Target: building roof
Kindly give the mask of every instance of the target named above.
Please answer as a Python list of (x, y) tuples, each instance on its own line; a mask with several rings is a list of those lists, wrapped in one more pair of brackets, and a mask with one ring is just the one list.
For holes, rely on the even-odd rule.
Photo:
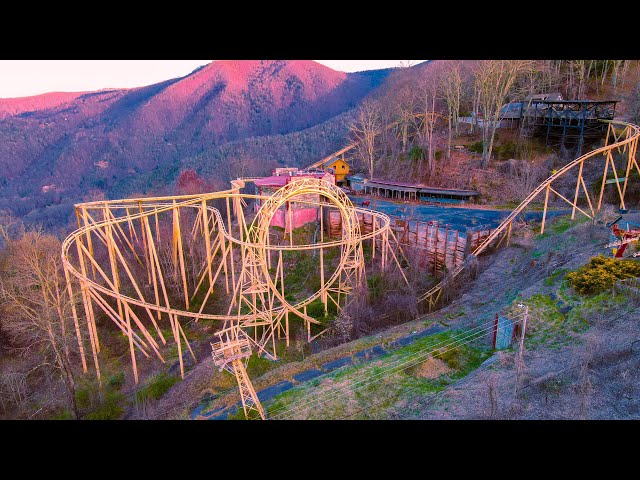
[(543, 100), (538, 103), (551, 104), (604, 104), (619, 103), (619, 100)]
[(319, 173), (309, 173), (293, 175), (286, 175), (263, 177), (254, 181), (255, 185), (262, 187), (280, 187), (284, 186), (293, 180), (304, 178), (314, 178), (321, 179), (328, 173), (324, 172)]
[(265, 177), (258, 179), (254, 181), (255, 185), (259, 186), (274, 187), (281, 187), (287, 184), (287, 181), (290, 177), (287, 175), (281, 175), (279, 176), (273, 176)]
[(548, 100), (553, 101), (562, 100), (562, 96), (560, 92), (552, 92), (550, 93), (545, 93), (529, 95), (525, 98), (525, 102), (543, 100)]
[(338, 157), (335, 158), (325, 163), (324, 165), (330, 165), (335, 163), (339, 161), (349, 165), (349, 162), (345, 159)]
[(412, 188), (416, 188), (426, 187), (426, 185), (395, 181), (396, 180), (383, 180), (373, 179), (368, 181), (368, 184), (374, 183), (379, 184), (387, 188), (398, 187)]
[(366, 183), (366, 187), (380, 188), (393, 190), (407, 192), (412, 192), (416, 193), (420, 188), (416, 186), (407, 186), (392, 184), (386, 182), (376, 181), (369, 181)]
[(449, 189), (433, 187), (426, 187), (419, 190), (420, 193), (433, 194), (449, 195), (458, 196), (475, 196), (479, 195), (479, 192), (470, 190), (458, 189)]
[(413, 184), (404, 182), (381, 180), (370, 180), (364, 184), (368, 187), (388, 189), (397, 191), (430, 194), (448, 195), (466, 197), (479, 195), (479, 192), (471, 190), (446, 188), (432, 187), (421, 184)]
[(365, 175), (360, 173), (356, 173), (358, 174), (348, 175), (345, 178), (352, 180), (361, 181), (366, 179)]

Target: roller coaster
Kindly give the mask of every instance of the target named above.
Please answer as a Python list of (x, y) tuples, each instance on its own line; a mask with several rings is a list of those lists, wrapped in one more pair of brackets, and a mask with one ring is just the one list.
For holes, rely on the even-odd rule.
[[(513, 223), (532, 203), (544, 191), (544, 205), (540, 233), (544, 233), (550, 193), (552, 193), (572, 207), (571, 220), (575, 219), (576, 210), (593, 221), (596, 214), (601, 209), (609, 168), (614, 176), (616, 189), (620, 202), (620, 208), (625, 209), (625, 198), (630, 174), (634, 167), (640, 176), (640, 167), (636, 159), (636, 154), (640, 129), (637, 125), (619, 121), (606, 121), (608, 125), (604, 146), (591, 151), (575, 159), (557, 171), (540, 184), (511, 212), (491, 234), (466, 257), (464, 262), (447, 275), (443, 280), (419, 297), (419, 302), (425, 302), (430, 311), (435, 309), (442, 298), (443, 294), (459, 275), (481, 254), (494, 244), (497, 249), (504, 241), (508, 245), (510, 240)], [(585, 161), (594, 161), (604, 155), (605, 161), (600, 190), (597, 200), (591, 197), (583, 176)], [(571, 180), (570, 175), (576, 172), (575, 189), (571, 188), (573, 195), (573, 201), (557, 191), (561, 180)], [(614, 150), (626, 157), (625, 177), (619, 179), (613, 154)], [(583, 194), (589, 209), (590, 214), (577, 205)]]
[[(313, 178), (302, 178), (291, 182), (269, 197), (240, 192), (252, 179), (233, 180), (229, 190), (205, 194), (90, 202), (76, 205), (79, 228), (66, 238), (61, 247), (69, 296), (79, 289), (96, 375), (100, 378), (99, 354), (101, 349), (96, 322), (96, 308), (108, 317), (128, 339), (134, 378), (138, 382), (137, 352), (148, 358), (153, 354), (164, 363), (160, 344), (167, 345), (167, 335), (173, 337), (177, 350), (181, 374), (184, 378), (183, 348), (196, 359), (183, 328), (184, 321), (212, 320), (221, 323), (211, 350), (214, 364), (233, 373), (237, 378), (245, 411), (255, 410), (264, 415), (244, 368), (252, 351), (271, 359), (277, 359), (277, 340), (290, 341), (290, 316), (303, 321), (309, 342), (325, 331), (312, 334), (312, 325), (321, 323), (307, 312), (307, 306), (320, 299), (326, 313), (330, 303), (340, 310), (353, 289), (362, 282), (365, 274), (363, 242), (370, 241), (372, 262), (379, 262), (382, 271), (400, 263), (397, 254), (402, 255), (387, 215), (370, 210), (355, 207), (343, 191), (331, 183)], [(318, 252), (320, 286), (314, 294), (292, 301), (285, 288), (285, 254), (303, 251)], [(294, 225), (291, 220), (282, 238), (270, 228), (273, 216), (286, 204), (289, 216), (293, 218), (293, 205), (317, 209), (320, 239), (312, 243), (294, 243)], [(341, 214), (341, 231), (338, 239), (325, 238), (323, 225), (326, 212), (334, 208)], [(80, 319), (74, 304), (72, 311), (83, 369), (87, 370)], [(245, 208), (249, 199), (265, 201), (251, 223), (247, 223)], [(220, 311), (219, 300), (223, 294), (229, 300), (224, 313), (209, 313), (204, 310), (215, 302)], [(338, 249), (339, 260), (332, 273), (324, 254)], [(361, 232), (359, 216), (369, 218), (370, 232)], [(213, 205), (223, 203), (225, 216)], [(161, 328), (168, 322), (170, 330), (168, 335)]]
[[(72, 311), (83, 370), (88, 370), (83, 338), (88, 337), (96, 376), (100, 379), (99, 355), (101, 348), (96, 320), (98, 310), (111, 320), (127, 338), (135, 383), (138, 379), (137, 354), (167, 362), (160, 351), (170, 336), (176, 345), (181, 375), (185, 373), (183, 353), (196, 358), (183, 328), (184, 322), (208, 320), (220, 323), (215, 342), (211, 342), (213, 362), (221, 370), (227, 370), (236, 376), (245, 416), (253, 411), (264, 420), (265, 414), (245, 369), (251, 353), (277, 360), (277, 346), (291, 339), (290, 320), (302, 321), (309, 342), (324, 333), (318, 320), (307, 313), (307, 307), (320, 300), (326, 313), (329, 304), (340, 310), (366, 275), (363, 242), (371, 244), (371, 260), (383, 270), (397, 268), (405, 278), (399, 258), (403, 253), (386, 214), (354, 206), (341, 189), (327, 182), (311, 178), (295, 179), (269, 197), (242, 192), (255, 178), (234, 179), (229, 190), (202, 194), (98, 201), (76, 204), (78, 228), (63, 241), (62, 255), (69, 296), (79, 295), (84, 315), (72, 304)], [(626, 208), (624, 200), (632, 167), (640, 173), (635, 157), (640, 128), (630, 123), (609, 121), (605, 145), (572, 161), (544, 181), (457, 267), (446, 275), (443, 280), (418, 298), (432, 311), (444, 300), (443, 293), (479, 254), (510, 241), (513, 222), (543, 192), (545, 200), (540, 233), (544, 232), (550, 193), (571, 205), (573, 220), (577, 211), (593, 220), (601, 206), (610, 166), (622, 208)], [(286, 257), (302, 251), (318, 253), (319, 286), (314, 294), (294, 299), (285, 286)], [(294, 243), (293, 208), (316, 208), (320, 237), (312, 242)], [(598, 201), (590, 196), (583, 175), (584, 162), (606, 157)], [(341, 235), (335, 239), (324, 237), (325, 211), (336, 209), (341, 217)], [(290, 220), (282, 235), (273, 231), (272, 218), (285, 207)], [(577, 169), (573, 201), (560, 193), (559, 180), (566, 181)], [(626, 177), (618, 179), (613, 150), (626, 155)], [(257, 200), (263, 203), (251, 222), (247, 202)], [(317, 166), (358, 146), (352, 144), (312, 165)], [(339, 250), (338, 263), (324, 261), (331, 249)], [(360, 218), (369, 218), (370, 232), (361, 230)], [(587, 203), (589, 213), (579, 206), (582, 192)]]

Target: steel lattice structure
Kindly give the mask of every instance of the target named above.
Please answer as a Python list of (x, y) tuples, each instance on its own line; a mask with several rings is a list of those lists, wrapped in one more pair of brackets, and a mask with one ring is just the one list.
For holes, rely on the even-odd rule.
[[(550, 193), (552, 193), (572, 207), (571, 220), (575, 218), (576, 211), (593, 220), (597, 211), (600, 211), (608, 175), (610, 167), (613, 174), (621, 208), (625, 208), (625, 198), (629, 177), (634, 167), (640, 175), (640, 169), (636, 157), (640, 127), (630, 123), (618, 121), (607, 121), (608, 125), (605, 145), (575, 159), (560, 169), (535, 188), (465, 260), (465, 261), (439, 283), (419, 297), (419, 301), (425, 301), (429, 310), (435, 309), (453, 280), (469, 266), (477, 256), (484, 252), (498, 239), (497, 248), (505, 241), (509, 243), (514, 220), (541, 194), (545, 193), (541, 230), (540, 234), (544, 233)], [(605, 159), (600, 192), (597, 198), (590, 196), (582, 174), (586, 160), (592, 162), (603, 157)], [(558, 179), (568, 180), (572, 174), (576, 174), (572, 201), (557, 191)], [(613, 155), (614, 151), (626, 156), (626, 174), (623, 179), (618, 177), (617, 170)], [(578, 206), (578, 201), (583, 198), (587, 202), (589, 213)]]
[[(236, 375), (246, 414), (254, 408), (263, 419), (264, 414), (244, 367), (252, 351), (272, 359), (277, 358), (276, 338), (290, 342), (289, 316), (294, 315), (305, 323), (309, 342), (321, 333), (311, 336), (311, 325), (320, 323), (306, 312), (306, 307), (319, 298), (326, 309), (330, 301), (340, 310), (355, 285), (363, 281), (365, 273), (362, 244), (368, 240), (372, 245), (372, 260), (380, 262), (382, 270), (399, 263), (395, 251), (400, 251), (387, 215), (355, 206), (339, 188), (322, 180), (304, 178), (290, 183), (269, 197), (241, 193), (241, 189), (253, 179), (236, 179), (229, 190), (205, 194), (92, 202), (76, 205), (79, 228), (64, 240), (62, 250), (69, 295), (80, 289), (85, 321), (73, 306), (73, 314), (83, 368), (87, 372), (82, 332), (88, 335), (96, 374), (100, 378), (99, 354), (101, 346), (95, 317), (99, 310), (116, 325), (128, 339), (134, 378), (138, 382), (137, 353), (149, 358), (153, 353), (162, 362), (161, 346), (168, 343), (163, 327), (169, 324), (171, 337), (177, 346), (181, 374), (184, 378), (183, 348), (195, 357), (183, 328), (184, 321), (213, 320), (221, 323), (217, 341), (211, 345), (215, 365)], [(310, 244), (294, 244), (291, 228), (288, 244), (273, 244), (270, 232), (271, 218), (286, 202), (317, 208), (320, 219), (321, 240)], [(283, 251), (319, 251), (320, 289), (313, 294), (296, 302), (287, 301), (285, 289)], [(337, 209), (341, 214), (342, 234), (339, 239), (325, 239), (322, 227), (324, 210)], [(225, 313), (205, 313), (216, 290), (223, 290), (230, 300)], [(339, 262), (333, 274), (325, 275), (324, 252), (330, 248), (340, 248)], [(246, 223), (244, 208), (251, 199), (265, 200), (251, 224)], [(373, 227), (370, 233), (362, 234), (358, 216), (369, 216)], [(226, 223), (219, 208), (212, 206), (216, 202), (225, 206)]]

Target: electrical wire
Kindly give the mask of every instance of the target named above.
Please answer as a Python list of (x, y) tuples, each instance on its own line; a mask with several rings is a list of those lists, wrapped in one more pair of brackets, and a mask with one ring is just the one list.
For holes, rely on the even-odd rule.
[[(345, 419), (357, 414), (369, 408), (374, 407), (384, 402), (382, 401), (370, 404), (369, 404), (355, 412), (346, 416), (339, 418), (341, 419)], [(640, 308), (640, 305), (635, 307), (624, 312), (611, 321), (615, 321)], [(467, 380), (469, 377), (468, 375), (453, 384), (447, 386), (447, 389), (453, 388), (457, 385), (463, 381)], [(579, 365), (563, 369), (556, 373), (560, 373), (569, 370), (577, 368)], [(420, 387), (413, 387), (404, 393), (409, 393), (418, 389)], [(430, 395), (437, 396), (442, 394), (445, 390), (444, 389), (441, 391)], [(634, 342), (630, 342), (628, 346), (632, 347), (633, 344), (639, 340), (635, 340)], [(529, 387), (531, 385), (527, 385), (517, 390), (521, 390)], [(479, 369), (475, 369), (473, 373), (479, 372)], [(406, 417), (400, 414), (399, 414), (404, 420)], [(488, 365), (484, 367), (480, 367), (483, 369), (488, 367)]]
[[(394, 363), (398, 363), (409, 358), (409, 357), (413, 357), (421, 354), (425, 350), (421, 350), (417, 352), (408, 352), (402, 355), (398, 356)], [(472, 334), (474, 330), (482, 329), (486, 325), (491, 322), (486, 322), (484, 323), (464, 332), (461, 333), (454, 337), (465, 335)], [(451, 339), (446, 339), (430, 346), (429, 348), (434, 348), (438, 347), (442, 345), (446, 345)], [(324, 375), (325, 378), (332, 373), (328, 373)], [(338, 387), (343, 384), (337, 384), (334, 388)], [(395, 365), (391, 365), (392, 368)]]
[(327, 393), (310, 402), (304, 400), (292, 403), (275, 415), (270, 418), (280, 417), (283, 415), (299, 411), (304, 408), (310, 408), (327, 402), (334, 399), (347, 388), (356, 390), (379, 379), (423, 362), (427, 360), (432, 355), (434, 350), (445, 348), (440, 354), (469, 343), (490, 333), (494, 327), (494, 319), (468, 331), (466, 331), (445, 341), (437, 343), (426, 348), (400, 357), (391, 365), (379, 372), (365, 377), (355, 382), (351, 383), (347, 381), (338, 384)]
[[(366, 386), (375, 381), (380, 380), (388, 376), (416, 365), (424, 362), (433, 356), (437, 356), (442, 354), (478, 339), (490, 333), (489, 332), (483, 333), (481, 332), (473, 337), (464, 342), (454, 345), (455, 342), (447, 346), (451, 347), (434, 355), (430, 352), (426, 353), (426, 358), (421, 357), (410, 362), (407, 362), (389, 369), (385, 372), (378, 375), (375, 375), (362, 381), (349, 385), (352, 391), (355, 391)], [(309, 408), (324, 404), (331, 400), (337, 398), (339, 392), (334, 392), (332, 396), (323, 400), (300, 406), (293, 410), (286, 411), (286, 413), (291, 413), (291, 411), (299, 411), (304, 408)]]

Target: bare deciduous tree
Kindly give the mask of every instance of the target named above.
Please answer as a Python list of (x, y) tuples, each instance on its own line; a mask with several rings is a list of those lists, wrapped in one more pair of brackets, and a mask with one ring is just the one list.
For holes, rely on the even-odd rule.
[(374, 174), (375, 160), (375, 145), (376, 137), (380, 132), (382, 126), (381, 121), (380, 109), (374, 101), (370, 100), (364, 100), (359, 108), (355, 122), (350, 125), (350, 131), (353, 136), (355, 141), (359, 143), (360, 155), (368, 170), (369, 178), (373, 178)]
[(28, 231), (18, 238), (10, 237), (4, 228), (0, 228), (0, 232), (4, 238), (5, 248), (3, 253), (5, 257), (0, 274), (0, 297), (3, 320), (2, 328), (8, 335), (14, 345), (20, 349), (23, 354), (37, 353), (40, 358), (38, 368), (43, 368), (57, 372), (65, 386), (68, 394), (68, 404), (77, 419), (78, 413), (75, 397), (75, 383), (72, 359), (77, 343), (75, 339), (72, 315), (72, 304), (76, 299), (69, 296), (62, 268), (60, 240), (50, 235), (46, 235), (36, 229)]
[[(432, 176), (435, 172), (434, 132), (435, 126), (440, 115), (436, 110), (437, 89), (438, 85), (433, 75), (422, 79), (418, 85), (418, 100), (420, 113), (418, 117), (414, 116), (415, 121), (417, 122), (416, 129), (420, 141), (427, 153), (427, 167), (428, 175)], [(419, 171), (419, 176), (422, 176), (423, 171)]]
[(409, 128), (412, 123), (415, 116), (415, 94), (409, 86), (404, 86), (397, 92), (395, 106), (397, 122), (397, 127), (400, 132), (402, 144), (401, 152), (404, 153), (407, 151), (408, 137), (408, 132)]
[(513, 91), (519, 77), (532, 65), (532, 61), (518, 60), (486, 60), (477, 63), (474, 73), (474, 85), (478, 104), (483, 116), (482, 129), (483, 145), (482, 168), (486, 168), (491, 158), (495, 133), (500, 120), (501, 109)]
[(462, 95), (463, 81), (460, 66), (456, 61), (448, 64), (440, 79), (440, 93), (446, 104), (448, 115), (448, 134), (447, 153), (446, 158), (450, 160), (451, 156), (452, 130), (455, 129), (455, 133), (458, 134), (458, 123), (459, 113)]

